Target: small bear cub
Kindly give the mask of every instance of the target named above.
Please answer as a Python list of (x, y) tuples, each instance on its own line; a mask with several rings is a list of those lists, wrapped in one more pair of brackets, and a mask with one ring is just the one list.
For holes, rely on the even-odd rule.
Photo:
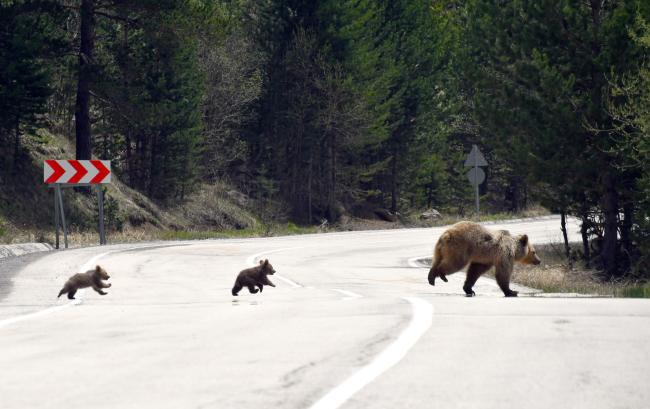
[(270, 264), (268, 259), (264, 260), (260, 260), (260, 265), (242, 270), (238, 275), (233, 288), (232, 289), (232, 295), (237, 296), (239, 292), (243, 287), (247, 287), (250, 293), (254, 294), (258, 292), (258, 287), (260, 294), (263, 290), (263, 285), (269, 285), (275, 288), (275, 285), (268, 279), (267, 275), (272, 275), (276, 272), (271, 264)]
[(69, 300), (70, 299), (75, 299), (74, 296), (77, 290), (83, 288), (92, 287), (97, 292), (102, 295), (108, 294), (101, 289), (111, 287), (111, 283), (105, 283), (101, 280), (108, 280), (110, 277), (106, 271), (98, 265), (93, 270), (89, 270), (84, 273), (77, 273), (68, 279), (61, 290), (57, 298), (66, 293)]

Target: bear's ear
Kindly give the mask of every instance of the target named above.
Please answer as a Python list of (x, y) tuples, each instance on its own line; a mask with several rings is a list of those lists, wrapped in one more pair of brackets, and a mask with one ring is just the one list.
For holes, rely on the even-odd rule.
[(263, 265), (266, 266), (270, 263), (269, 262), (267, 258), (265, 261), (264, 259)]
[(96, 265), (95, 271), (98, 272), (102, 269), (101, 268), (99, 265)]
[(520, 243), (525, 246), (526, 245), (528, 244), (528, 237), (525, 233), (524, 235), (521, 235), (519, 239)]
[(263, 259), (262, 261), (261, 259), (259, 262), (260, 265), (263, 265), (264, 263)]

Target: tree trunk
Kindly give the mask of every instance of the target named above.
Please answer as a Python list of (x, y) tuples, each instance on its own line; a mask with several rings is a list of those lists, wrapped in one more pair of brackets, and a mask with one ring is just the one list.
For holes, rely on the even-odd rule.
[(128, 130), (125, 134), (126, 164), (125, 162), (126, 169), (126, 173), (128, 176), (128, 180), (129, 186), (133, 187), (133, 182), (134, 178), (132, 173), (133, 169), (132, 170), (131, 155), (132, 157), (131, 148), (131, 144), (130, 133)]
[(602, 198), (602, 207), (604, 215), (604, 232), (602, 252), (601, 257), (603, 261), (603, 265), (606, 273), (611, 277), (618, 274), (617, 246), (618, 224), (618, 197), (615, 185), (614, 179), (611, 174), (606, 174), (603, 178), (603, 183), (605, 188), (605, 192)]
[(76, 159), (91, 159), (92, 152), (91, 139), (91, 128), (89, 112), (90, 106), (90, 85), (92, 73), (91, 70), (93, 60), (94, 40), (94, 7), (93, 0), (82, 0), (80, 12), (80, 44), (79, 65), (75, 114), (76, 146)]
[(581, 226), (581, 234), (583, 246), (583, 256), (586, 263), (587, 267), (589, 267), (591, 259), (590, 254), (590, 250), (587, 230), (589, 221), (585, 211), (581, 216), (582, 221)]
[(633, 222), (634, 206), (632, 202), (628, 199), (623, 205), (623, 216), (624, 218), (621, 224), (621, 243), (622, 247), (625, 251), (629, 253), (632, 249), (631, 231), (633, 226)]
[(330, 142), (328, 148), (329, 152), (330, 166), (328, 178), (327, 201), (327, 217), (329, 222), (331, 223), (335, 222), (336, 218), (334, 207), (335, 205), (336, 172), (336, 153), (335, 148), (336, 138), (333, 134), (330, 137)]
[(394, 149), (392, 158), (391, 167), (391, 206), (390, 210), (394, 215), (397, 211), (397, 203), (398, 199), (397, 186), (397, 154), (396, 149)]
[(17, 166), (19, 162), (20, 148), (20, 122), (19, 118), (16, 118), (15, 129), (14, 153), (13, 160), (13, 173), (16, 174), (17, 172)]
[(568, 260), (570, 260), (570, 249), (567, 232), (566, 225), (566, 212), (563, 208), (561, 211), (561, 230), (563, 235), (565, 251), (565, 254)]
[(313, 154), (310, 148), (308, 171), (308, 184), (307, 188), (308, 202), (308, 224), (312, 223), (313, 219), (312, 208), (312, 181), (313, 177), (312, 173), (313, 163)]
[(153, 198), (154, 189), (156, 182), (157, 184), (156, 165), (156, 161), (158, 160), (157, 155), (157, 139), (154, 135), (151, 144), (150, 156), (149, 161), (149, 166), (148, 191), (148, 196)]

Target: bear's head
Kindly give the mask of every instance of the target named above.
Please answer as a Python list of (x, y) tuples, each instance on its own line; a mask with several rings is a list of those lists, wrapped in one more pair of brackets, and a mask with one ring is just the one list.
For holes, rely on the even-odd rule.
[(517, 238), (518, 249), (517, 247), (516, 261), (522, 264), (528, 264), (539, 265), (541, 262), (540, 258), (537, 255), (535, 250), (533, 246), (529, 241), (528, 236), (524, 234)]
[(104, 280), (108, 280), (110, 277), (109, 275), (101, 266), (97, 265), (94, 272), (95, 276), (96, 276)]
[(260, 260), (260, 265), (262, 269), (262, 273), (266, 275), (272, 275), (276, 272), (271, 264), (270, 264), (268, 259), (264, 260)]

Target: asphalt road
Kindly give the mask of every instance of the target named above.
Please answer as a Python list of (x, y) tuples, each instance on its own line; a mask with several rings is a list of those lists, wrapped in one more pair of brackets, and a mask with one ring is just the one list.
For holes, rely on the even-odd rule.
[[(260, 239), (159, 243), (95, 247), (25, 257), (0, 263), (0, 409), (27, 408), (319, 408), (650, 408), (650, 300), (626, 299), (542, 297), (523, 287), (518, 298), (505, 298), (492, 280), (482, 277), (474, 288), (478, 297), (464, 298), (462, 289), (463, 273), (449, 275), (449, 282), (428, 286), (426, 267), (418, 266), (414, 258), (429, 257), (441, 228), (326, 234)], [(112, 276), (106, 297), (85, 289), (75, 304), (55, 297), (68, 276), (99, 262)], [(229, 295), (237, 272), (261, 258), (269, 258), (279, 275), (270, 278), (278, 287), (265, 287), (263, 294)], [(547, 219), (489, 226), (528, 234), (533, 244), (561, 240), (558, 219)], [(571, 237), (577, 240), (577, 226), (571, 223)]]

